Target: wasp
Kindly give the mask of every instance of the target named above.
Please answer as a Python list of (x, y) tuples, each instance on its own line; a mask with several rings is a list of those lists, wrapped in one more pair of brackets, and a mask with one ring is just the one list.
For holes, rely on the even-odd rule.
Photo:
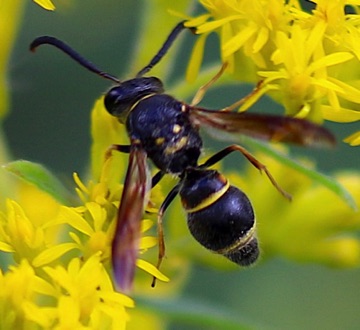
[[(200, 128), (214, 132), (220, 136), (224, 133), (235, 141), (242, 134), (262, 140), (291, 143), (303, 146), (326, 146), (335, 144), (335, 139), (327, 129), (304, 120), (288, 117), (260, 114), (234, 112), (232, 106), (219, 110), (210, 110), (197, 106), (209, 84), (195, 95), (196, 102), (187, 104), (165, 93), (162, 81), (158, 78), (145, 76), (165, 55), (182, 30), (186, 29), (184, 20), (175, 26), (160, 49), (147, 65), (132, 79), (121, 81), (116, 77), (101, 70), (83, 57), (61, 40), (48, 36), (37, 37), (29, 46), (33, 52), (39, 45), (48, 44), (58, 48), (87, 69), (116, 83), (105, 95), (104, 102), (107, 111), (125, 125), (130, 142), (129, 145), (113, 145), (110, 149), (129, 154), (129, 161), (122, 195), (117, 215), (117, 222), (112, 245), (112, 263), (115, 281), (119, 290), (129, 292), (132, 287), (140, 237), (140, 222), (148, 201), (148, 193), (162, 178), (166, 173), (175, 176), (180, 180), (170, 192), (158, 210), (158, 234), (159, 248), (157, 268), (166, 254), (162, 222), (164, 213), (175, 197), (179, 195), (186, 214), (188, 227), (193, 237), (206, 248), (229, 259), (239, 265), (246, 266), (255, 262), (259, 255), (258, 242), (256, 236), (256, 222), (253, 208), (249, 199), (244, 192), (229, 183), (225, 176), (210, 167), (234, 151), (240, 152), (256, 168), (265, 173), (277, 190), (290, 200), (290, 196), (279, 186), (266, 167), (241, 145), (231, 145), (216, 153), (200, 165), (199, 160), (203, 146), (203, 141), (199, 132)], [(151, 179), (149, 175), (148, 158), (153, 162), (158, 171)], [(223, 67), (213, 81), (222, 73)]]

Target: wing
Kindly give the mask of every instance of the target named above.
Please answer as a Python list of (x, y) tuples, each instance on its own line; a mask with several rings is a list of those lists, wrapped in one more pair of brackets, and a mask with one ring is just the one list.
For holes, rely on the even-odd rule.
[(280, 142), (291, 143), (304, 146), (313, 146), (317, 147), (332, 146), (336, 143), (335, 137), (325, 128), (305, 120), (290, 117), (273, 115), (217, 111), (207, 110), (202, 108), (190, 107), (190, 120), (197, 126), (205, 128), (210, 134), (214, 135), (218, 138), (222, 138), (226, 140), (234, 140), (234, 136), (239, 135), (245, 135), (259, 139), (275, 142)]
[(112, 244), (112, 262), (115, 281), (119, 289), (125, 293), (131, 291), (138, 252), (138, 248), (140, 237), (140, 224), (144, 209), (144, 205), (146, 201), (147, 192), (150, 188), (147, 177), (146, 153), (135, 145), (132, 145), (130, 150), (129, 163), (127, 171), (122, 195), (118, 212), (116, 228), (114, 238)]

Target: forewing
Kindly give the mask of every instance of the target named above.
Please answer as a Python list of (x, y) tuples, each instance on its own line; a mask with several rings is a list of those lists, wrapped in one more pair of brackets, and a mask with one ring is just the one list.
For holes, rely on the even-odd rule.
[(221, 111), (213, 111), (194, 107), (190, 107), (190, 118), (192, 123), (205, 129), (211, 134), (218, 138), (233, 141), (237, 135), (244, 135), (267, 141), (291, 143), (304, 146), (322, 147), (335, 145), (335, 137), (325, 128), (305, 120), (289, 117), (263, 114), (241, 113)]
[(149, 187), (147, 177), (146, 153), (141, 149), (132, 146), (129, 158), (129, 163), (127, 171), (122, 195), (118, 211), (116, 228), (114, 238), (112, 244), (112, 262), (115, 280), (118, 287), (122, 292), (128, 292), (131, 290), (135, 269), (140, 237), (140, 229), (141, 219), (143, 215), (145, 201)]

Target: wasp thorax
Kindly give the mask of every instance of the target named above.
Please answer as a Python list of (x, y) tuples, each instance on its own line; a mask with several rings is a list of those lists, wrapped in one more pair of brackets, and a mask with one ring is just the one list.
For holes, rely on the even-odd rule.
[(104, 101), (105, 106), (108, 112), (112, 115), (118, 118), (121, 123), (125, 123), (128, 115), (131, 110), (136, 103), (142, 98), (148, 95), (155, 94), (160, 94), (164, 92), (163, 84), (158, 78), (154, 77), (143, 77), (139, 78), (136, 78), (125, 81), (114, 87), (109, 90), (106, 95)]

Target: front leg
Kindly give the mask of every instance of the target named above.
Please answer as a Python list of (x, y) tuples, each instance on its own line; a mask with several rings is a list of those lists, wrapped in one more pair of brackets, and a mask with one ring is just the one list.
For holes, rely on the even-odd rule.
[(105, 153), (105, 157), (104, 155), (105, 161), (111, 157), (113, 151), (116, 151), (129, 154), (130, 152), (131, 146), (129, 145), (124, 145), (112, 144), (112, 145), (108, 147)]

